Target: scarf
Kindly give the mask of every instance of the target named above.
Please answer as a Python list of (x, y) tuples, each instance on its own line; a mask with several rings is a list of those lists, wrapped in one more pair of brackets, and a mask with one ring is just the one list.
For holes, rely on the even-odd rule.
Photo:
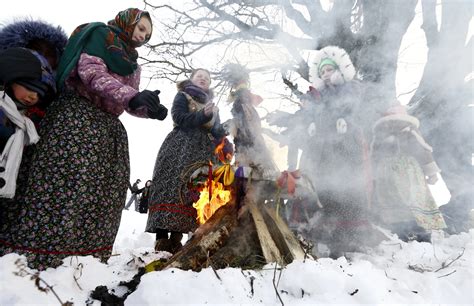
[(213, 99), (213, 94), (211, 90), (205, 91), (201, 88), (195, 85), (189, 80), (186, 80), (178, 84), (178, 89), (186, 93), (192, 97), (195, 101), (199, 103), (204, 104)]
[(5, 180), (5, 185), (0, 188), (0, 197), (9, 198), (13, 198), (15, 194), (17, 177), (22, 157), (24, 146), (38, 142), (39, 138), (34, 125), (32, 121), (18, 111), (15, 104), (7, 94), (0, 90), (0, 110), (2, 110), (8, 118), (16, 127), (15, 132), (9, 139), (3, 151), (0, 156), (0, 166), (6, 170), (0, 173), (0, 178)]
[(82, 52), (103, 59), (110, 71), (119, 75), (124, 76), (130, 75), (136, 70), (138, 66), (137, 62), (138, 54), (133, 45), (132, 38), (133, 32), (138, 21), (144, 16), (149, 16), (149, 13), (135, 8), (131, 8), (124, 11), (119, 12), (115, 19), (108, 22), (108, 25), (100, 22), (95, 22), (81, 25), (75, 29), (68, 42), (57, 69), (57, 79), (58, 87), (62, 88), (66, 79), (77, 64)]

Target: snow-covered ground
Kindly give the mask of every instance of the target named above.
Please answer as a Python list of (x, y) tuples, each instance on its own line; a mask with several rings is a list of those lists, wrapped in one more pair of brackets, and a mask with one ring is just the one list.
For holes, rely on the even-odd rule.
[[(353, 253), (347, 258), (297, 261), (283, 268), (270, 264), (260, 270), (244, 270), (233, 268), (213, 271), (210, 267), (198, 273), (174, 269), (144, 274), (137, 289), (126, 298), (125, 305), (204, 304), (319, 304), (463, 304), (474, 305), (473, 244), (474, 229), (467, 233), (446, 237), (441, 233), (433, 234), (433, 244), (413, 242), (406, 243), (394, 238), (384, 242), (369, 254)], [(139, 268), (156, 259), (169, 256), (169, 253), (153, 253), (154, 236), (143, 232), (147, 216), (131, 211), (124, 211), (121, 225), (114, 249), (114, 255), (106, 265), (91, 257), (69, 257), (61, 267), (40, 272), (39, 277), (50, 285), (63, 303), (68, 301), (78, 305), (100, 305), (99, 301), (89, 298), (90, 292), (98, 286), (106, 286), (118, 297), (128, 292), (125, 286), (119, 286), (120, 281), (130, 281)], [(30, 275), (16, 275), (22, 270), (33, 274), (38, 271), (23, 268), (24, 258), (14, 253), (0, 258), (0, 305), (58, 305), (59, 301), (51, 291), (43, 292), (38, 289)]]

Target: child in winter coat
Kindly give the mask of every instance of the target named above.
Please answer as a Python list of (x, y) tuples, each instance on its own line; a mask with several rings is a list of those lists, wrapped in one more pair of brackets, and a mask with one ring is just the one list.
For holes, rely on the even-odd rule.
[[(25, 18), (15, 18), (15, 21), (0, 27), (0, 51), (12, 48), (25, 48), (33, 50), (37, 52), (47, 60), (54, 73), (67, 41), (67, 37), (64, 31), (60, 26), (56, 26), (41, 20), (35, 20), (29, 17)], [(46, 109), (52, 99), (41, 99), (40, 103), (36, 103), (34, 106), (30, 106), (25, 110), (24, 114), (34, 122), (37, 129), (41, 120), (45, 115)], [(0, 117), (3, 117), (1, 113)]]
[(22, 48), (12, 48), (0, 53), (0, 81), (3, 85), (5, 91), (0, 91), (0, 112), (2, 116), (0, 124), (0, 197), (12, 198), (15, 194), (16, 186), (16, 181), (23, 152), (24, 145), (36, 143), (39, 139), (35, 126), (31, 119), (25, 114), (29, 108), (42, 103), (48, 103), (56, 92), (55, 80), (50, 66), (47, 60), (36, 51)]
[(375, 172), (375, 198), (378, 203), (377, 207), (381, 220), (403, 241), (413, 240), (422, 241), (430, 241), (430, 235), (429, 230), (443, 229), (447, 226), (431, 194), (427, 184), (435, 184), (438, 179), (437, 175), (440, 171), (432, 156), (432, 149), (420, 135), (418, 118), (408, 115), (403, 106), (398, 105), (389, 108), (384, 117), (375, 122), (373, 129), (374, 137), (371, 146), (371, 154), (373, 159)]

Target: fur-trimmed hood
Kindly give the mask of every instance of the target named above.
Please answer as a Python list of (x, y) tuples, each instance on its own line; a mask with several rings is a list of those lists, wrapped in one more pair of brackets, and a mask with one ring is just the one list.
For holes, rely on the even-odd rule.
[(399, 102), (395, 103), (385, 111), (384, 116), (378, 120), (374, 123), (373, 128), (374, 132), (396, 132), (408, 127), (411, 128), (418, 129), (420, 125), (419, 121), (416, 117), (410, 116), (407, 112), (406, 107), (398, 103)]
[(420, 123), (418, 119), (415, 117), (411, 116), (407, 114), (394, 114), (386, 116), (385, 116), (379, 119), (375, 122), (373, 127), (374, 131), (377, 131), (377, 129), (385, 128), (390, 126), (394, 126), (401, 127), (402, 130), (405, 127), (419, 128)]
[(336, 46), (327, 46), (315, 52), (313, 58), (309, 62), (310, 69), (309, 74), (310, 80), (313, 85), (316, 89), (320, 90), (326, 86), (320, 77), (319, 72), (321, 62), (326, 59), (330, 59), (337, 64), (337, 69), (331, 78), (331, 82), (335, 85), (339, 85), (343, 83), (348, 82), (353, 80), (356, 72), (349, 55), (345, 50), (340, 48)]
[(51, 44), (54, 48), (59, 59), (63, 52), (68, 38), (64, 30), (59, 26), (53, 26), (53, 25), (40, 20), (25, 19), (21, 19), (5, 26), (0, 29), (0, 50), (3, 50), (15, 47), (20, 47), (24, 48), (29, 46), (30, 42), (34, 40), (42, 40)]
[(381, 118), (374, 123), (373, 127), (374, 137), (371, 144), (371, 151), (373, 151), (374, 145), (376, 141), (389, 140), (399, 133), (408, 133), (412, 134), (421, 146), (427, 151), (432, 152), (433, 150), (431, 146), (426, 142), (419, 132), (418, 128), (420, 124), (419, 120), (415, 117), (411, 116), (407, 114), (402, 114), (398, 113), (396, 114), (390, 114)]

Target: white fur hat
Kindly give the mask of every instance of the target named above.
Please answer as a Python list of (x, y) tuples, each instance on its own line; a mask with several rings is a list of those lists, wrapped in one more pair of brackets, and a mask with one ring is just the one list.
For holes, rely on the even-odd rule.
[(355, 74), (355, 69), (348, 54), (344, 49), (334, 46), (327, 46), (316, 52), (315, 52), (314, 56), (310, 62), (310, 66), (309, 77), (311, 82), (315, 88), (320, 89), (324, 86), (324, 82), (320, 79), (319, 72), (321, 62), (326, 59), (329, 59), (336, 63), (338, 67), (337, 66), (338, 73), (333, 74), (331, 78), (331, 82), (335, 84), (339, 84), (350, 81), (354, 78)]

